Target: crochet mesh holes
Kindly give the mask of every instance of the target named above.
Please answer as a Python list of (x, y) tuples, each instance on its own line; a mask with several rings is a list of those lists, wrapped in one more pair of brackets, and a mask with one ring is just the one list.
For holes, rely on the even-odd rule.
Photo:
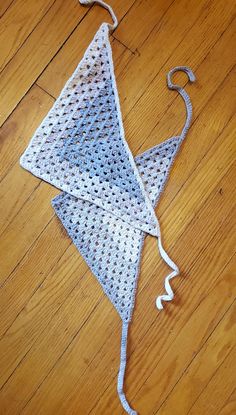
[[(89, 97), (85, 98), (85, 108), (80, 108), (74, 113), (71, 121), (67, 127), (64, 136), (63, 151), (61, 154), (61, 158), (70, 159), (70, 155), (80, 154), (80, 150), (81, 144), (83, 144), (89, 140), (93, 140), (103, 133), (104, 140), (108, 135), (106, 131), (101, 127), (109, 125), (110, 127), (109, 116), (109, 112), (108, 103), (110, 98), (107, 93), (104, 100), (104, 87), (95, 93), (92, 97), (92, 101)], [(113, 126), (114, 129), (118, 130), (118, 120)], [(116, 110), (114, 104), (112, 110)], [(105, 105), (98, 105), (102, 103)], [(104, 102), (106, 98), (107, 102)]]
[[(79, 120), (86, 122), (88, 126), (90, 122), (89, 109), (89, 104), (99, 92), (101, 87), (97, 83), (95, 87), (90, 85), (91, 81), (86, 80), (86, 87), (83, 87), (84, 80), (84, 76), (82, 74), (80, 78), (80, 83), (72, 94), (68, 93), (67, 97), (70, 100), (62, 113), (58, 112), (55, 116), (56, 120), (55, 124), (49, 123), (52, 127), (51, 131), (48, 135), (44, 145), (41, 150), (47, 151), (51, 151), (53, 142), (55, 146), (55, 148), (59, 147), (70, 137), (70, 133), (75, 129)], [(62, 140), (62, 143), (59, 142)], [(54, 143), (57, 142), (57, 145)]]
[[(133, 196), (137, 198), (142, 197), (141, 192), (132, 168), (131, 167), (124, 145), (120, 136), (119, 125), (117, 114), (117, 110), (111, 80), (104, 80), (104, 86), (99, 92), (95, 100), (87, 107), (86, 120), (78, 115), (73, 117), (74, 123), (69, 131), (70, 137), (64, 140), (64, 147), (60, 152), (60, 157), (76, 165), (81, 172), (87, 171), (93, 176), (98, 176), (103, 180), (107, 181), (129, 192)], [(94, 193), (98, 193), (99, 189), (94, 189)]]
[(63, 194), (56, 198), (54, 203), (54, 207), (75, 244), (98, 279), (104, 290), (111, 300), (123, 319), (129, 320), (132, 308), (136, 277), (139, 260), (139, 252), (141, 232), (127, 225), (124, 221), (115, 217), (97, 206), (86, 201), (77, 199), (67, 194)]
[[(100, 48), (98, 46), (99, 35), (94, 41), (88, 53), (85, 57), (78, 72), (71, 81), (62, 95), (57, 101), (57, 105), (51, 112), (45, 121), (44, 121), (40, 130), (36, 135), (35, 140), (35, 145), (38, 145), (40, 141), (44, 142), (43, 151), (51, 151), (53, 140), (58, 140), (69, 127), (67, 126), (70, 122), (73, 115), (79, 107), (81, 109), (85, 103), (85, 94), (89, 102), (92, 96), (99, 90), (100, 86), (99, 86), (101, 75), (104, 77), (106, 75), (104, 70), (96, 72), (96, 67), (101, 65), (101, 53), (96, 51)], [(88, 61), (92, 60), (95, 63), (92, 65), (88, 65)], [(100, 31), (104, 33), (106, 29), (101, 27)], [(28, 162), (31, 163), (30, 156), (28, 157)], [(92, 73), (95, 67), (95, 74)], [(44, 140), (41, 140), (43, 134)]]
[(136, 158), (136, 164), (139, 170), (140, 174), (143, 179), (145, 188), (148, 192), (151, 200), (153, 204), (155, 204), (161, 192), (173, 160), (178, 150), (180, 143), (180, 137), (173, 137), (147, 151), (141, 155)]
[[(120, 219), (91, 203), (78, 199), (66, 194), (63, 194), (56, 198), (60, 207), (61, 215), (59, 215), (73, 240), (76, 245), (101, 284), (104, 290), (121, 315), (122, 319), (128, 321), (131, 315), (135, 290), (136, 279), (140, 258), (140, 246), (142, 243), (142, 232), (129, 226)], [(170, 164), (177, 151), (180, 142), (179, 137), (168, 140), (134, 159), (146, 185), (146, 189), (153, 200), (153, 205), (160, 194), (159, 184), (163, 178), (165, 182)], [(156, 178), (155, 184), (150, 175), (152, 169)], [(123, 264), (122, 268), (117, 267), (118, 264)], [(56, 212), (60, 209), (55, 205)]]
[[(86, 198), (108, 210), (113, 210), (121, 216), (125, 216), (129, 222), (134, 224), (141, 221), (152, 230), (155, 225), (153, 212), (146, 205), (144, 196), (137, 178), (130, 166), (129, 154), (124, 146), (123, 139), (120, 134), (120, 127), (114, 95), (114, 86), (111, 82), (112, 74), (108, 57), (107, 40), (107, 33), (101, 31), (94, 42), (93, 47), (86, 56), (73, 79), (77, 79), (78, 87), (71, 81), (68, 88), (63, 92), (63, 109), (59, 105), (43, 124), (39, 134), (44, 130), (41, 148), (35, 155), (31, 169), (35, 174), (52, 183), (58, 187), (78, 197)], [(95, 135), (94, 141), (100, 143), (94, 157), (88, 146), (84, 147), (86, 154), (82, 154), (78, 163), (78, 153), (82, 150), (77, 148), (81, 142), (88, 143), (93, 140), (87, 139), (86, 135), (88, 128), (90, 136)], [(108, 159), (112, 157), (112, 163), (108, 164), (102, 142), (111, 139), (111, 146), (107, 147)], [(72, 105), (73, 111), (66, 109), (75, 97), (77, 91), (82, 91), (78, 95), (78, 101), (76, 106)], [(97, 100), (97, 96), (105, 84), (105, 99)], [(78, 132), (74, 135), (74, 130), (78, 128), (78, 123), (83, 136), (78, 137)], [(84, 112), (88, 110), (88, 115), (84, 118)], [(96, 101), (92, 108), (92, 99)], [(99, 107), (100, 113), (96, 113)], [(98, 127), (102, 125), (104, 130)], [(66, 141), (70, 148), (65, 145)], [(79, 78), (82, 72), (83, 77)]]
[[(65, 123), (69, 120), (62, 118), (73, 112), (75, 108), (75, 104), (78, 103), (78, 98), (82, 92), (82, 87), (88, 83), (87, 78), (84, 84), (82, 78), (88, 73), (87, 66), (87, 62), (91, 55), (92, 59), (96, 60), (98, 56), (97, 50), (98, 46), (97, 47), (98, 40), (101, 36), (101, 32), (103, 34), (102, 38), (104, 41), (104, 36), (107, 30), (106, 25), (102, 24), (96, 36), (87, 51), (84, 58), (80, 63), (77, 70), (74, 75), (69, 81), (67, 85), (62, 92), (61, 96), (60, 96), (34, 136), (33, 142), (31, 144), (31, 149), (25, 153), (24, 158), (24, 162), (28, 165), (32, 164), (34, 157), (36, 153), (34, 149), (35, 148), (43, 144), (46, 138), (51, 134), (53, 127), (57, 122), (59, 118), (61, 123), (61, 124)], [(94, 82), (95, 86), (98, 81), (95, 74)]]

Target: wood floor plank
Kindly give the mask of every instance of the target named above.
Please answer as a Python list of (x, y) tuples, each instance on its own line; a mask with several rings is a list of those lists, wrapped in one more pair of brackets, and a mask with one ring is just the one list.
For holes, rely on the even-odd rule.
[[(1, 389), (29, 351), (39, 338), (41, 338), (40, 333), (45, 330), (45, 320), (49, 326), (55, 313), (59, 311), (68, 296), (68, 304), (73, 296), (74, 299), (74, 293), (70, 294), (76, 287), (80, 292), (81, 298), (79, 302), (80, 306), (84, 308), (84, 313), (89, 310), (84, 306), (89, 303), (89, 298), (86, 292), (88, 292), (87, 279), (83, 277), (87, 270), (87, 265), (74, 255), (75, 247), (71, 245), (63, 254), (61, 251), (61, 257), (57, 258), (57, 265), (55, 262), (53, 269), (46, 268), (40, 272), (45, 275), (36, 292), (27, 302), (20, 316), (14, 322), (4, 335), (0, 342), (0, 348), (2, 352), (1, 361), (4, 369), (1, 373)], [(69, 328), (65, 327), (61, 338), (62, 344), (55, 336), (54, 338), (58, 345), (58, 355), (54, 349), (56, 360), (61, 352), (70, 340)], [(81, 326), (88, 315), (82, 315), (82, 308), (78, 315)], [(66, 313), (62, 321), (68, 325), (68, 317), (71, 315)], [(49, 362), (45, 360), (45, 366), (41, 366), (42, 376)], [(71, 322), (75, 331), (78, 328), (75, 321), (72, 317)], [(97, 297), (91, 300), (91, 307), (93, 307)], [(5, 387), (0, 401), (4, 402)], [(37, 377), (33, 379), (39, 382), (40, 378)], [(42, 260), (38, 265), (42, 268)], [(76, 332), (72, 332), (72, 339)], [(55, 324), (54, 318), (51, 325)], [(64, 243), (64, 251), (66, 244), (66, 240)], [(45, 278), (47, 271), (49, 275)], [(9, 347), (8, 352), (5, 346)], [(8, 403), (10, 411), (12, 409)], [(24, 266), (23, 271), (27, 270)], [(52, 247), (49, 246), (49, 252)], [(11, 348), (11, 354), (8, 353)], [(59, 320), (55, 319), (58, 324)], [(83, 302), (80, 301), (83, 297)], [(17, 404), (16, 401), (13, 405)]]
[[(46, 231), (43, 231), (18, 267), (14, 270), (7, 282), (1, 289), (1, 297), (0, 310), (1, 314), (0, 329), (0, 339), (11, 329), (11, 327), (17, 317), (20, 321), (24, 321), (25, 306), (34, 294), (42, 284), (46, 285), (48, 280), (52, 282), (54, 277), (59, 285), (62, 277), (63, 279), (63, 273), (59, 274), (57, 270), (64, 266), (63, 264), (70, 260), (73, 254), (78, 265), (83, 266), (83, 261), (78, 255), (75, 249), (70, 248), (71, 242), (62, 227), (59, 226), (58, 220), (54, 217), (49, 224)], [(65, 283), (62, 287), (62, 296), (65, 296), (67, 291)], [(46, 317), (40, 314), (39, 315), (43, 328)], [(18, 352), (14, 354), (13, 360), (17, 359), (18, 353), (23, 351), (18, 348)], [(52, 300), (55, 307), (60, 303), (60, 298), (54, 303), (54, 296)], [(30, 342), (34, 341), (34, 336), (31, 328)], [(32, 317), (33, 325), (37, 332), (36, 321)], [(69, 288), (71, 283), (68, 277), (66, 281)], [(42, 295), (41, 288), (36, 295)], [(53, 307), (49, 312), (53, 315)], [(22, 317), (19, 315), (22, 311)]]
[(0, 17), (2, 17), (6, 11), (11, 5), (12, 3), (13, 5), (14, 0), (2, 0), (0, 4)]
[(0, 155), (1, 171), (0, 176), (2, 179), (0, 187), (0, 196), (1, 200), (0, 209), (0, 234), (4, 231), (24, 204), (29, 198), (33, 190), (38, 187), (40, 182), (34, 177), (23, 172), (19, 165), (19, 158), (36, 128), (44, 116), (45, 112), (49, 110), (53, 103), (52, 99), (38, 87), (34, 86), (27, 96), (17, 108), (17, 109), (4, 125), (1, 129), (0, 135), (1, 139), (1, 150)]
[(234, 348), (229, 354), (222, 365), (217, 371), (211, 380), (204, 389), (203, 393), (200, 396), (194, 405), (189, 412), (189, 415), (195, 415), (201, 413), (207, 413), (210, 415), (215, 415), (215, 414), (221, 406), (223, 400), (231, 395), (232, 392), (235, 387), (236, 358), (236, 348)]
[(51, 97), (36, 86), (33, 86), (12, 115), (0, 129), (0, 181), (15, 164), (19, 159), (37, 127), (51, 107), (54, 101)]
[(15, 0), (14, 2), (5, 13), (1, 21), (0, 38), (1, 49), (0, 66), (0, 71), (4, 68), (24, 42), (38, 23), (48, 11), (54, 0), (39, 0), (35, 3), (30, 0)]
[[(209, 336), (209, 324), (213, 324), (211, 312), (214, 304), (220, 305), (219, 297), (221, 292), (224, 287), (227, 291), (227, 299), (229, 295), (232, 301), (235, 297), (235, 291), (231, 298), (231, 295), (233, 278), (231, 277), (235, 266), (235, 260), (231, 267), (227, 267), (225, 272), (222, 273), (225, 279), (222, 279), (220, 284), (213, 290), (205, 301), (198, 308), (185, 328), (185, 333), (182, 334), (168, 351), (166, 356), (158, 366), (158, 374), (156, 372), (151, 375), (139, 392), (140, 399), (138, 399), (140, 410), (141, 412), (143, 407), (147, 411), (158, 406), (163, 398), (163, 393), (162, 395), (150, 386), (154, 382), (155, 386), (158, 378), (161, 382), (158, 386), (158, 391), (161, 390), (167, 392), (166, 387), (168, 381), (168, 389), (169, 389), (178, 370), (182, 365), (181, 360), (186, 362), (188, 353), (190, 360), (196, 348), (200, 347), (201, 342), (204, 341), (201, 337), (205, 330), (205, 335)], [(217, 325), (221, 315), (222, 308), (217, 308), (217, 313), (215, 317), (215, 324)], [(148, 397), (154, 394), (154, 390), (156, 394), (154, 398), (155, 403), (147, 404), (149, 402)], [(168, 370), (166, 367), (166, 363), (168, 360)], [(207, 304), (208, 300), (211, 304)], [(226, 299), (222, 299), (223, 302)], [(145, 396), (146, 399), (142, 398)]]
[[(35, 190), (28, 199), (28, 203), (25, 204), (18, 214), (4, 231), (1, 236), (0, 245), (1, 257), (5, 261), (1, 260), (0, 283), (3, 284), (24, 256), (43, 230), (44, 226), (46, 226), (53, 214), (53, 210), (51, 204), (51, 200), (58, 192), (55, 188), (46, 186), (45, 184), (38, 184), (35, 180)], [(13, 245), (12, 241), (17, 241)], [(20, 170), (20, 166), (16, 167)], [(22, 174), (27, 174), (27, 171)]]
[[(213, 20), (215, 27), (215, 34), (224, 30), (232, 19), (232, 15), (234, 8), (233, 3), (227, 3), (227, 8), (222, 0), (216, 2), (210, 2), (210, 9), (206, 8), (206, 1), (200, 1), (197, 3), (190, 1), (181, 0), (173, 3), (165, 15), (166, 24), (152, 31), (148, 38), (139, 50), (140, 58), (135, 63), (131, 61), (124, 72), (120, 80), (126, 92), (124, 97), (121, 96), (123, 102), (123, 112), (127, 113), (133, 108), (134, 104), (143, 94), (163, 66), (171, 57), (175, 58), (175, 49), (179, 50), (178, 60), (174, 60), (174, 66), (189, 63), (195, 70), (194, 60), (193, 47), (195, 51), (195, 44), (190, 50), (190, 55), (186, 54), (189, 49), (189, 44), (194, 43), (198, 45), (198, 38), (201, 39), (201, 35), (199, 29), (200, 26), (206, 27), (207, 23), (203, 23), (205, 17), (209, 26)], [(197, 35), (193, 36), (193, 40), (191, 42), (191, 31), (196, 24)], [(205, 42), (201, 42), (199, 50), (195, 55), (198, 56), (204, 46)], [(183, 14), (183, 7), (187, 7), (192, 10), (187, 14)], [(222, 11), (222, 20), (220, 23), (218, 16)], [(210, 39), (215, 36), (211, 32)], [(184, 61), (180, 60), (183, 55)], [(132, 82), (133, 78), (137, 82)], [(158, 88), (153, 91), (158, 91)]]
[[(169, 136), (179, 134), (184, 123), (185, 117), (184, 107), (176, 93), (167, 89), (166, 84), (165, 77), (171, 67), (181, 64), (189, 65), (195, 73), (196, 77), (196, 83), (187, 85), (187, 90), (191, 98), (194, 109), (194, 117), (197, 117), (211, 95), (217, 88), (236, 63), (235, 57), (232, 52), (235, 41), (235, 37), (234, 22), (228, 27), (232, 17), (232, 13), (230, 9), (226, 11), (220, 23), (218, 20), (218, 15), (215, 10), (216, 3), (212, 2), (212, 7), (205, 10), (204, 14), (199, 17), (189, 32), (189, 38), (184, 38), (180, 44), (171, 55), (161, 70), (161, 74), (155, 77), (133, 108), (132, 111), (125, 116), (124, 124), (129, 141), (131, 142), (134, 153), (139, 149), (145, 149)], [(186, 82), (186, 77), (180, 74), (175, 76), (175, 81), (183, 86)], [(218, 25), (217, 30), (212, 31), (212, 27)], [(197, 53), (192, 54), (190, 50), (195, 50)], [(140, 112), (142, 115), (142, 122), (140, 122)], [(214, 70), (209, 71), (209, 68), (214, 68)], [(151, 116), (154, 112), (155, 117)]]
[(87, 10), (79, 5), (79, 3), (72, 0), (65, 2), (61, 0), (56, 0), (52, 6), (13, 58), (2, 72), (0, 79), (0, 92), (2, 97), (0, 115), (0, 122), (3, 123), (35, 81), (71, 33), (79, 23), (85, 14)]
[(166, 402), (155, 414), (162, 415), (174, 413), (177, 415), (187, 415), (195, 402), (220, 367), (234, 347), (234, 341), (236, 333), (236, 324), (235, 320), (236, 312), (236, 306), (234, 303), (223, 317), (219, 324), (208, 339), (199, 353), (194, 357), (192, 362), (183, 375), (169, 396)]
[[(17, 215), (20, 210), (25, 203), (29, 200), (33, 189), (35, 189), (39, 186), (39, 182), (36, 178), (32, 176), (26, 179), (25, 174), (22, 174), (21, 170), (18, 161), (12, 169), (11, 168), (9, 173), (1, 183), (0, 190), (1, 203), (0, 208), (0, 236), (4, 231), (10, 224)], [(16, 176), (19, 179), (15, 180)], [(9, 187), (9, 183), (11, 184)]]
[[(173, 2), (173, 0), (162, 0), (158, 2), (155, 2), (151, 0), (137, 0), (133, 6), (119, 25), (115, 33), (115, 37), (133, 51), (139, 48), (145, 41), (153, 29), (158, 26), (160, 28), (164, 24), (165, 14)], [(138, 22), (138, 24), (134, 24), (134, 22)]]
[(235, 388), (233, 392), (230, 396), (224, 403), (217, 414), (218, 415), (234, 415), (236, 406), (236, 390)]

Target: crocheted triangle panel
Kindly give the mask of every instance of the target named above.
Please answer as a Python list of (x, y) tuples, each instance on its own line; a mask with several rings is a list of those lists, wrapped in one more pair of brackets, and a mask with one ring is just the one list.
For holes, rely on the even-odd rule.
[(97, 205), (117, 216), (122, 218), (128, 223), (139, 229), (157, 236), (158, 232), (158, 223), (153, 209), (124, 136), (119, 102), (114, 73), (110, 43), (108, 25), (102, 24), (86, 52), (83, 59), (80, 63), (51, 110), (35, 134), (28, 148), (21, 159), (21, 165), (39, 177), (72, 195), (81, 198)]
[[(142, 249), (145, 233), (96, 205), (63, 192), (51, 201), (54, 209), (76, 246), (101, 285), (105, 293), (117, 310), (122, 320), (127, 321), (131, 320), (133, 310)], [(167, 179), (170, 168), (178, 150), (180, 142), (180, 137), (174, 137), (134, 158), (145, 185), (145, 189), (150, 197), (153, 206), (156, 205)]]

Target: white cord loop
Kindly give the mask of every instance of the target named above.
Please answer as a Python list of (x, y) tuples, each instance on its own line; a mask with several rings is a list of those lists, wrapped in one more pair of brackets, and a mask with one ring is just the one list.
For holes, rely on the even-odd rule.
[(190, 127), (192, 118), (192, 106), (190, 98), (186, 91), (180, 86), (176, 84), (173, 84), (171, 79), (173, 74), (176, 72), (181, 71), (186, 73), (188, 77), (190, 82), (195, 82), (196, 79), (194, 74), (190, 68), (185, 66), (177, 66), (170, 70), (167, 76), (167, 84), (169, 89), (178, 91), (182, 97), (185, 103), (187, 116), (185, 124), (180, 136), (182, 140), (184, 139)]
[(186, 66), (177, 66), (170, 70), (168, 74), (167, 75), (167, 80), (168, 88), (171, 89), (176, 90), (183, 89), (182, 87), (175, 84), (173, 84), (171, 79), (173, 74), (179, 71), (185, 72), (186, 73), (188, 77), (190, 82), (195, 82), (196, 80), (196, 78), (194, 74), (190, 68)]
[(118, 21), (116, 16), (111, 6), (104, 2), (105, 1), (99, 0), (79, 0), (79, 1), (82, 5), (89, 6), (95, 3), (99, 4), (107, 10), (108, 10), (111, 16), (113, 21), (113, 25), (109, 24), (108, 24), (110, 31), (114, 31), (118, 25)]

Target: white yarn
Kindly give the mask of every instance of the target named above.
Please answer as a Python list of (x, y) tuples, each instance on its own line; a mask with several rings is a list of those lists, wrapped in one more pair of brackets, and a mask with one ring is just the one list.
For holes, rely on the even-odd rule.
[(180, 136), (180, 137), (182, 141), (185, 137), (189, 129), (191, 124), (192, 114), (192, 106), (190, 98), (186, 91), (180, 86), (176, 84), (173, 84), (171, 79), (173, 74), (179, 71), (185, 72), (187, 74), (188, 78), (191, 83), (195, 82), (196, 79), (194, 74), (191, 69), (185, 66), (177, 66), (170, 70), (167, 76), (167, 84), (169, 89), (176, 90), (182, 97), (185, 103), (186, 107), (186, 111), (187, 115), (185, 124)]
[[(189, 129), (191, 124), (192, 114), (192, 106), (190, 98), (186, 91), (180, 86), (173, 83), (171, 78), (173, 74), (179, 71), (185, 72), (188, 77), (190, 82), (195, 82), (196, 79), (194, 74), (191, 69), (185, 66), (177, 66), (170, 70), (167, 76), (167, 84), (169, 89), (176, 90), (182, 97), (185, 103), (187, 116), (185, 124), (179, 137), (181, 141), (184, 139)], [(161, 235), (158, 238), (158, 243), (160, 254), (163, 259), (169, 267), (173, 270), (165, 279), (165, 286), (166, 294), (157, 297), (156, 301), (156, 305), (159, 310), (163, 309), (162, 301), (170, 301), (174, 298), (174, 294), (172, 289), (170, 285), (170, 280), (178, 275), (179, 275), (179, 270), (177, 266), (170, 258), (164, 249), (161, 240)]]
[(175, 263), (173, 262), (164, 249), (162, 245), (161, 238), (159, 235), (158, 240), (158, 245), (160, 254), (163, 259), (170, 268), (174, 271), (170, 273), (165, 279), (165, 289), (167, 294), (162, 295), (157, 297), (156, 302), (156, 307), (160, 310), (164, 309), (163, 308), (162, 301), (170, 301), (174, 298), (174, 294), (169, 282), (170, 280), (178, 275), (179, 275), (179, 269)]
[(99, 0), (79, 0), (79, 1), (82, 5), (89, 6), (95, 3), (96, 3), (100, 5), (109, 11), (109, 12), (111, 16), (113, 21), (113, 25), (110, 24), (108, 25), (110, 30), (112, 31), (116, 30), (115, 29), (118, 25), (118, 21), (116, 16), (111, 6), (104, 2), (105, 1)]
[(122, 327), (121, 349), (120, 360), (120, 366), (118, 375), (117, 390), (121, 403), (128, 415), (138, 415), (136, 411), (131, 408), (126, 398), (124, 391), (124, 379), (126, 367), (127, 355), (127, 347), (128, 327), (129, 323), (125, 322), (123, 322)]
[(95, 2), (92, 0), (79, 0), (79, 2), (83, 5), (90, 5)]

